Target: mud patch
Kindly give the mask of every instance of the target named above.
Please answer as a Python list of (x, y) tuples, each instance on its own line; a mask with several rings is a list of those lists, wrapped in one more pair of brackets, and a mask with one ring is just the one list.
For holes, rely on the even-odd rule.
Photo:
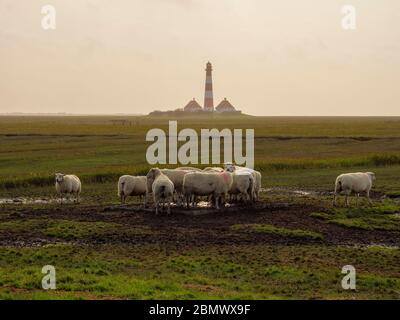
[[(23, 205), (30, 204), (51, 204), (60, 203), (60, 199), (56, 198), (34, 198), (18, 197), (16, 198), (0, 198), (0, 205), (5, 204)], [(63, 199), (62, 203), (75, 203), (75, 199)]]
[[(95, 224), (100, 222), (115, 223), (119, 225), (118, 229), (107, 229), (106, 234), (98, 234), (91, 232), (81, 236), (77, 239), (63, 239), (57, 236), (46, 236), (42, 238), (38, 235), (38, 230), (27, 230), (19, 232), (0, 231), (0, 245), (11, 246), (43, 246), (50, 243), (63, 242), (86, 245), (109, 244), (146, 245), (150, 244), (168, 248), (176, 248), (199, 247), (210, 245), (226, 245), (230, 246), (241, 245), (298, 245), (307, 244), (316, 245), (351, 246), (358, 245), (362, 246), (377, 245), (392, 247), (400, 247), (400, 233), (388, 231), (352, 229), (329, 223), (309, 216), (313, 212), (321, 212), (325, 209), (314, 205), (294, 204), (286, 207), (276, 203), (261, 202), (254, 207), (242, 207), (238, 206), (219, 210), (203, 208), (198, 210), (207, 212), (209, 214), (193, 215), (192, 210), (173, 208), (170, 215), (162, 214), (155, 216), (153, 209), (144, 209), (140, 206), (116, 206), (112, 207), (90, 206), (86, 207), (70, 206), (52, 206), (33, 209), (21, 207), (18, 212), (21, 218), (26, 217), (49, 220), (63, 219), (63, 220), (92, 222)], [(231, 227), (238, 224), (268, 224), (277, 228), (300, 229), (321, 234), (324, 239), (294, 238), (276, 234), (232, 231)], [(14, 217), (8, 217), (2, 221), (14, 221)]]

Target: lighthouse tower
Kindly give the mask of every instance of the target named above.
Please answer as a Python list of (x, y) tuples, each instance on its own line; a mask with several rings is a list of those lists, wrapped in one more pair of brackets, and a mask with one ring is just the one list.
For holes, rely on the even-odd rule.
[(206, 73), (205, 91), (204, 102), (204, 110), (206, 111), (210, 111), (210, 112), (214, 111), (213, 95), (212, 78), (212, 66), (210, 62), (208, 62), (205, 69)]

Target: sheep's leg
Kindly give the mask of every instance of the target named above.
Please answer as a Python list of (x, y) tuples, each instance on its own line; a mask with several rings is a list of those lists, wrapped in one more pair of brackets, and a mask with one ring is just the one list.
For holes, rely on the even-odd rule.
[(158, 213), (159, 201), (157, 201), (159, 200), (155, 201), (155, 214), (157, 217)]
[(182, 207), (182, 199), (181, 194), (177, 194), (176, 205), (180, 207), (181, 205)]
[(216, 209), (219, 209), (219, 197), (215, 195), (214, 194), (215, 201), (215, 205)]
[(147, 196), (147, 192), (144, 196), (144, 208), (148, 207), (147, 206), (147, 199), (148, 201)]
[(221, 201), (221, 205), (225, 206), (227, 194), (225, 192), (223, 195), (222, 193)]
[(186, 207), (188, 210), (190, 206), (190, 195), (185, 195)]
[(197, 205), (196, 200), (196, 196), (194, 195), (191, 196), (192, 207), (196, 207)]
[(77, 203), (80, 203), (80, 195), (78, 191), (76, 194), (76, 199)]
[(173, 199), (168, 199), (167, 208), (167, 215), (170, 215), (171, 211), (170, 207), (171, 205), (171, 201), (169, 201)]
[(346, 192), (345, 199), (345, 206), (348, 207), (349, 207), (349, 193)]

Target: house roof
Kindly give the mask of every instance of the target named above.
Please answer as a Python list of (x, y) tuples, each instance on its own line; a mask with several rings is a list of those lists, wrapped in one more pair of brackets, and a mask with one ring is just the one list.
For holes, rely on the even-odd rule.
[(217, 111), (236, 111), (236, 110), (230, 102), (225, 98), (221, 101), (216, 108)]
[(189, 101), (187, 105), (184, 107), (184, 111), (198, 111), (202, 110), (202, 108), (197, 101), (193, 98), (193, 100)]

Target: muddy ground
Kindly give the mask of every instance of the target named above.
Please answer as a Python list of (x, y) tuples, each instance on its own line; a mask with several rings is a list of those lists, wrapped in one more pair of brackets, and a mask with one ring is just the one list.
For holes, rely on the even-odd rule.
[[(83, 206), (66, 205), (32, 209), (26, 207), (9, 209), (9, 215), (1, 220), (57, 219), (92, 222), (111, 222), (121, 225), (118, 229), (108, 231), (100, 235), (95, 234), (75, 239), (68, 240), (44, 236), (34, 230), (19, 232), (0, 231), (0, 246), (39, 246), (51, 243), (74, 243), (91, 245), (102, 244), (128, 244), (133, 245), (154, 244), (171, 248), (181, 248), (197, 246), (218, 245), (266, 244), (271, 245), (315, 244), (328, 245), (371, 245), (400, 246), (400, 233), (388, 231), (376, 231), (348, 228), (327, 223), (320, 219), (309, 217), (310, 213), (325, 211), (321, 208), (316, 206), (299, 204), (268, 204), (262, 203), (252, 207), (242, 207), (226, 208), (219, 211), (205, 209), (199, 214), (194, 214), (190, 211), (181, 209), (172, 210), (172, 214), (168, 216), (163, 214), (156, 216), (148, 210), (142, 210), (140, 206), (117, 207)], [(236, 224), (267, 224), (292, 229), (303, 229), (323, 234), (323, 240), (307, 238), (295, 238), (263, 233), (252, 232), (245, 230), (232, 230), (231, 226)]]

